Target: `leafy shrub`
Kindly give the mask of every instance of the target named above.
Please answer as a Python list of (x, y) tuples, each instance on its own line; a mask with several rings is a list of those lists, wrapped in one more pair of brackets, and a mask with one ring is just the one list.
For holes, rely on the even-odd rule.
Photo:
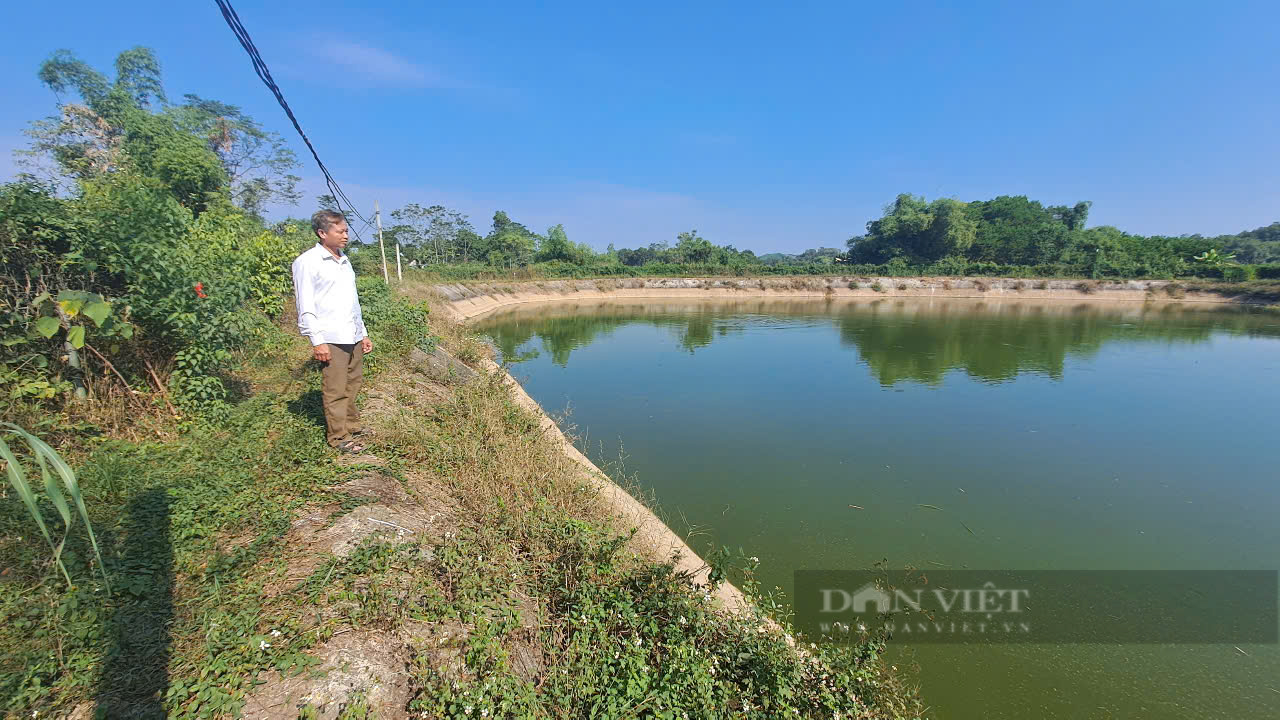
[(1280, 279), (1280, 263), (1271, 263), (1269, 264), (1263, 264), (1255, 266), (1255, 271), (1257, 279)]
[(1242, 282), (1257, 279), (1257, 272), (1255, 267), (1250, 265), (1228, 265), (1221, 268), (1221, 277), (1224, 281), (1233, 282)]
[(395, 298), (381, 277), (357, 277), (357, 288), (364, 320), (372, 341), (379, 350), (367, 358), (371, 368), (376, 372), (386, 360), (406, 356), (414, 347), (430, 353), (439, 339), (430, 332), (428, 303), (411, 303)]
[(251, 219), (228, 206), (209, 209), (197, 218), (155, 179), (123, 172), (82, 183), (82, 194), (68, 199), (53, 197), (48, 189), (30, 185), (8, 185), (0, 193), (0, 245), (7, 282), (0, 291), (0, 307), (7, 311), (0, 321), (0, 380), (12, 396), (52, 401), (75, 385), (89, 360), (76, 352), (87, 347), (93, 362), (109, 366), (123, 380), (128, 374), (145, 386), (157, 378), (152, 364), (175, 365), (167, 387), (179, 407), (195, 416), (219, 417), (225, 410), (226, 391), (219, 376), (232, 354), (247, 342), (253, 317), (244, 311), (249, 304), (278, 315), (289, 283), (288, 266), (303, 241), (298, 233), (266, 233)]

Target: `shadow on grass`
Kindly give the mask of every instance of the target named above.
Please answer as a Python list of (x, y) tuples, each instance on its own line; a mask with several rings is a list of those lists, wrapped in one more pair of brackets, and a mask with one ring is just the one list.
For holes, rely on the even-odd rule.
[(110, 646), (104, 658), (98, 687), (95, 718), (165, 718), (164, 698), (169, 686), (168, 668), (171, 642), (169, 626), (173, 618), (174, 559), (170, 528), (170, 500), (162, 489), (150, 489), (137, 494), (129, 504), (115, 566), (112, 570), (114, 610), (106, 628)]
[(302, 393), (298, 398), (289, 402), (287, 408), (289, 412), (321, 428), (327, 427), (323, 409), (323, 397), (320, 389), (312, 389)]

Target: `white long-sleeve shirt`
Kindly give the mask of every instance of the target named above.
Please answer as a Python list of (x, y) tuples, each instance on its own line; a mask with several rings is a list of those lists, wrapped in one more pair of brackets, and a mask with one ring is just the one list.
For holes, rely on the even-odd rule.
[(362, 341), (367, 335), (357, 294), (354, 270), (344, 252), (337, 258), (318, 242), (314, 247), (302, 253), (292, 264), (299, 329), (315, 346), (326, 343), (349, 344)]

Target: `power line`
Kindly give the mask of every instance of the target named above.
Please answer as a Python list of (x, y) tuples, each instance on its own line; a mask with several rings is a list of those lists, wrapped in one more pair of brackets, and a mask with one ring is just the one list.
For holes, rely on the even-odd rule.
[[(366, 229), (370, 223), (356, 208), (340, 187), (320, 158), (316, 150), (304, 131), (273, 78), (267, 66), (235, 11), (227, 0), (215, 0), (225, 20), (235, 36), (250, 57), (256, 73), (276, 98), (314, 158), (325, 179), (339, 212), (343, 212), (342, 206), (344, 202), (353, 214), (365, 223)], [(364, 242), (357, 231), (357, 239)]]

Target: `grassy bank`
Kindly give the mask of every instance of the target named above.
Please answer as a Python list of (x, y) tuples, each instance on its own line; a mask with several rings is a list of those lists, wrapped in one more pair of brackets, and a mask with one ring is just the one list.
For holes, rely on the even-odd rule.
[[(177, 421), (157, 412), (135, 423), (63, 433), (60, 447), (77, 468), (104, 555), (110, 591), (92, 573), (82, 528), (73, 533), (65, 558), (77, 586), (63, 584), (18, 502), (7, 495), (0, 518), (0, 698), (8, 717), (437, 717), (916, 717), (921, 711), (915, 696), (880, 659), (880, 640), (849, 648), (793, 649), (782, 631), (762, 630), (761, 613), (728, 616), (664, 562), (646, 556), (608, 514), (571, 460), (541, 432), (537, 418), (514, 403), (498, 374), (430, 373), (413, 360), (424, 347), (416, 328), (427, 308), (376, 298), (368, 318), (378, 347), (370, 363), (364, 412), (375, 433), (365, 456), (338, 459), (324, 445), (318, 375), (301, 340), (275, 329), (238, 355), (226, 419), (178, 430)], [(432, 329), (454, 355), (474, 365), (486, 349), (462, 329), (432, 314)], [(749, 592), (755, 591), (749, 566), (729, 573)]]

